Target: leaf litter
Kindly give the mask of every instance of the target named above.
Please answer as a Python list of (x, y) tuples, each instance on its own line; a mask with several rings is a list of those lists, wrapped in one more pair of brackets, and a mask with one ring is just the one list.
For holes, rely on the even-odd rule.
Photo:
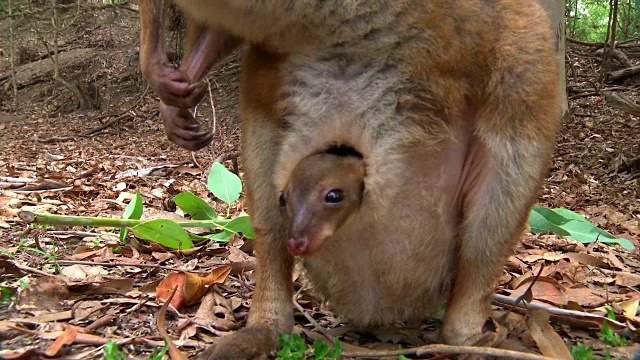
[[(240, 150), (237, 105), (238, 57), (219, 65), (211, 75), (218, 127), (214, 144), (204, 151), (192, 154), (168, 143), (157, 115), (157, 97), (144, 90), (144, 82), (117, 83), (116, 79), (139, 78), (137, 63), (126, 61), (136, 52), (137, 18), (119, 17), (127, 26), (98, 25), (91, 35), (94, 40), (109, 38), (110, 48), (77, 60), (87, 65), (84, 73), (71, 66), (61, 68), (62, 76), (88, 76), (91, 70), (98, 74), (105, 108), (93, 111), (65, 113), (61, 111), (74, 97), (49, 91), (57, 86), (49, 80), (20, 89), (26, 121), (0, 123), (0, 252), (0, 282), (6, 302), (0, 309), (0, 337), (3, 347), (13, 353), (1, 353), (0, 358), (40, 356), (100, 356), (101, 348), (109, 339), (118, 342), (122, 350), (131, 357), (147, 356), (165, 345), (161, 334), (165, 329), (182, 354), (193, 356), (211, 342), (244, 326), (253, 293), (253, 239), (234, 237), (227, 243), (208, 242), (186, 251), (175, 251), (138, 239), (122, 245), (113, 229), (74, 227), (28, 227), (16, 217), (19, 211), (120, 218), (138, 189), (144, 204), (143, 217), (158, 218), (183, 217), (171, 198), (187, 190), (214, 207), (217, 212), (238, 216), (246, 210), (242, 199), (230, 194), (231, 207), (211, 197), (204, 176), (215, 157)], [(600, 339), (606, 305), (612, 307), (616, 318), (607, 326), (634, 342), (639, 340), (640, 257), (637, 252), (602, 243), (583, 244), (556, 236), (525, 233), (506, 265), (494, 301), (494, 337), (518, 351), (532, 351), (552, 357), (567, 358), (569, 349), (579, 343), (594, 349), (594, 355), (602, 357), (607, 349), (613, 357), (630, 358), (635, 345), (611, 347)], [(552, 167), (536, 205), (569, 208), (617, 237), (627, 239), (637, 247), (640, 234), (640, 187), (637, 173), (611, 171), (640, 154), (639, 119), (608, 107), (599, 95), (571, 99), (572, 117), (562, 124)], [(424, 346), (437, 339), (438, 319), (400, 327), (359, 333), (331, 314), (307, 287), (301, 274), (296, 283), (296, 332), (310, 342), (338, 335), (347, 353), (396, 350), (400, 347)], [(85, 132), (96, 126), (94, 118), (128, 108), (140, 101), (130, 112), (130, 118), (92, 136), (56, 142), (34, 142), (39, 139)], [(569, 77), (569, 88), (585, 87), (597, 75), (588, 62), (575, 61), (578, 76)], [(177, 286), (184, 298), (164, 315), (157, 300)], [(212, 116), (206, 100), (198, 111), (204, 120)], [(514, 300), (519, 297), (531, 299), (531, 310)], [(11, 112), (8, 101), (0, 104), (2, 112)], [(81, 44), (90, 48), (89, 39), (74, 39)], [(154, 320), (161, 317), (166, 320), (156, 328)], [(587, 49), (570, 47), (570, 51), (583, 52)], [(50, 259), (35, 250), (55, 255)], [(100, 65), (94, 61), (99, 57), (106, 60)], [(0, 45), (8, 40), (2, 35)], [(56, 273), (56, 262), (62, 272)]]

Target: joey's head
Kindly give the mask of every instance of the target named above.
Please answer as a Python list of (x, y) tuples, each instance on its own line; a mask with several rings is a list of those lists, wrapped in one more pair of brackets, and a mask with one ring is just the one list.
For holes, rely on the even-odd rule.
[(288, 224), (288, 239), (287, 246), (292, 255), (307, 255), (316, 250), (360, 208), (364, 190), (365, 165), (361, 155), (356, 153), (340, 153), (324, 152), (309, 156), (300, 162), (295, 168), (287, 185), (280, 196), (280, 202), (281, 210)]

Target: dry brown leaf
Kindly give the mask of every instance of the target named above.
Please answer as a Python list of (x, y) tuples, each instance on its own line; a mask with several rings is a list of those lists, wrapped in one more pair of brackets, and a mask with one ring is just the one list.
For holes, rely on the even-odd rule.
[(638, 312), (638, 310), (640, 303), (640, 298), (630, 299), (617, 304), (623, 309), (623, 314), (626, 316), (631, 317), (635, 316)]
[(640, 224), (635, 220), (628, 220), (630, 221), (625, 221), (621, 223), (619, 223), (619, 226), (625, 229), (634, 235), (640, 235)]
[(609, 265), (625, 272), (630, 272), (629, 268), (623, 263), (613, 251), (609, 248), (607, 248), (607, 258), (609, 261)]
[(584, 253), (566, 253), (565, 257), (571, 261), (586, 265), (597, 267), (607, 267), (607, 263), (595, 256)]
[(130, 278), (110, 278), (99, 275), (90, 275), (84, 281), (70, 285), (69, 289), (74, 291), (75, 294), (82, 294), (86, 295), (93, 294), (125, 294), (133, 290), (134, 279)]
[(166, 252), (152, 252), (152, 257), (160, 263), (160, 264), (169, 260), (170, 259), (174, 258), (176, 256), (172, 253)]
[(551, 284), (556, 287), (562, 289), (563, 287), (556, 279), (544, 276), (539, 276), (536, 280), (536, 276), (531, 271), (513, 281), (511, 285), (514, 289), (526, 288), (519, 291), (522, 293), (524, 292), (531, 282), (536, 281), (537, 283), (544, 282)]
[(72, 325), (67, 325), (65, 331), (59, 336), (55, 340), (47, 350), (45, 350), (45, 354), (50, 357), (52, 357), (56, 355), (64, 345), (68, 345), (73, 344), (77, 336), (78, 332), (78, 328)]
[(65, 302), (71, 295), (66, 282), (59, 277), (42, 277), (34, 280), (20, 293), (16, 307), (20, 310), (30, 312), (35, 314), (43, 312), (47, 313), (56, 310), (65, 310), (69, 309)]
[(67, 310), (65, 311), (56, 312), (50, 313), (45, 313), (29, 318), (28, 320), (35, 323), (58, 322), (71, 319), (73, 318), (73, 310)]
[(85, 265), (75, 264), (70, 266), (66, 266), (62, 268), (62, 275), (67, 277), (68, 280), (76, 282), (80, 282), (86, 279), (89, 275), (93, 275), (97, 274), (102, 275), (107, 275), (110, 273), (100, 266), (91, 266)]
[(0, 259), (0, 274), (5, 274), (9, 275), (10, 274), (20, 276), (20, 277), (24, 275), (23, 271), (12, 261), (8, 260)]
[(549, 313), (543, 309), (533, 309), (527, 322), (531, 334), (542, 354), (546, 356), (558, 359), (565, 359), (572, 360), (573, 358), (569, 350), (561, 337), (557, 334), (549, 323)]
[(229, 254), (228, 258), (229, 260), (230, 261), (234, 263), (245, 262), (253, 260), (253, 257), (252, 257), (243, 251), (236, 247), (230, 245), (229, 250)]
[(625, 317), (630, 318), (634, 317), (638, 312), (639, 307), (640, 303), (640, 298), (636, 298), (628, 300), (619, 302), (612, 303), (609, 305), (603, 306), (596, 308), (590, 312), (602, 315), (607, 315), (606, 306), (615, 306), (614, 310), (618, 315), (621, 311)]
[(102, 250), (102, 248), (97, 249), (97, 250), (86, 251), (82, 251), (80, 250), (84, 250), (88, 247), (84, 246), (80, 246), (82, 247), (79, 247), (75, 250), (73, 255), (67, 256), (63, 258), (66, 260), (84, 260), (92, 257), (99, 254)]
[(178, 173), (184, 173), (196, 176), (202, 174), (203, 172), (201, 168), (197, 168), (185, 165), (180, 165), (173, 170), (177, 172)]
[(569, 288), (565, 290), (565, 294), (569, 297), (568, 298), (584, 307), (593, 307), (598, 306), (606, 302), (606, 294), (604, 290), (598, 289), (587, 288), (583, 287), (577, 288)]
[(628, 272), (618, 272), (617, 274), (616, 272), (615, 284), (618, 285), (622, 286), (635, 287), (640, 285), (640, 275)]
[(87, 301), (81, 301), (75, 304), (73, 308), (73, 317), (75, 320), (77, 322), (93, 317), (99, 316), (101, 314), (100, 310), (106, 307), (99, 301), (95, 300), (91, 300)]
[(225, 265), (212, 270), (210, 274), (204, 277), (194, 273), (178, 272), (171, 273), (161, 281), (156, 289), (156, 297), (160, 300), (166, 300), (177, 285), (178, 290), (170, 304), (177, 310), (186, 305), (188, 306), (197, 302), (205, 295), (211, 285), (223, 283), (231, 270), (231, 266)]
[[(536, 282), (532, 287), (532, 291), (534, 295), (534, 300), (539, 300), (556, 305), (561, 304), (565, 304), (569, 300), (566, 295), (559, 289), (555, 286), (549, 283), (543, 282)], [(528, 285), (523, 285), (511, 293), (511, 297), (519, 297), (523, 295), (528, 288)]]
[(236, 321), (233, 311), (233, 307), (230, 300), (214, 291), (209, 291), (204, 297), (193, 319), (194, 322), (209, 325), (216, 330), (223, 331), (237, 330), (240, 326)]

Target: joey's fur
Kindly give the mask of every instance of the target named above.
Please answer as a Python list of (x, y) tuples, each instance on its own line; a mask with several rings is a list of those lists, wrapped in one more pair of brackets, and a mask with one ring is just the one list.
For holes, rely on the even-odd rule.
[[(442, 331), (442, 340), (452, 344), (470, 344), (478, 337), (489, 312), (490, 297), (505, 260), (516, 241), (546, 170), (559, 117), (556, 82), (557, 74), (548, 19), (536, 1), (504, 0), (252, 0), (179, 0), (175, 1), (191, 19), (203, 25), (200, 37), (205, 49), (219, 49), (206, 33), (214, 30), (230, 45), (242, 40), (249, 44), (243, 53), (240, 102), (243, 138), (243, 155), (250, 212), (257, 235), (257, 282), (247, 327), (232, 336), (223, 338), (204, 355), (211, 359), (264, 357), (274, 346), (277, 333), (292, 331), (293, 317), (290, 301), (293, 258), (287, 245), (292, 218), (303, 216), (295, 211), (282, 218), (277, 199), (292, 181), (305, 184), (295, 173), (309, 158), (331, 146), (348, 146), (361, 153), (365, 174), (360, 207), (348, 218), (310, 250), (294, 246), (294, 253), (302, 254), (311, 281), (335, 311), (366, 327), (420, 318), (444, 302), (447, 306)], [(202, 68), (209, 60), (193, 55), (184, 67)], [(193, 129), (191, 125), (178, 119), (176, 128)]]
[(348, 153), (341, 153), (335, 148), (305, 158), (297, 165), (280, 197), (280, 203), (283, 213), (288, 220), (288, 240), (287, 245), (291, 253), (295, 255), (308, 255), (320, 248), (325, 240), (334, 235), (335, 231), (357, 216), (361, 203), (364, 189), (365, 167), (361, 155), (354, 152)]

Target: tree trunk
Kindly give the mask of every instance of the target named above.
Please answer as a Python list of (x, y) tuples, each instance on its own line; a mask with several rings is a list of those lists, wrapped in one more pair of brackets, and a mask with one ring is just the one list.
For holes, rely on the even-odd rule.
[(554, 42), (556, 50), (556, 58), (559, 69), (558, 90), (560, 94), (559, 101), (559, 109), (560, 115), (564, 119), (569, 116), (566, 89), (565, 53), (565, 23), (565, 0), (540, 0), (541, 4), (546, 10), (551, 21), (550, 25), (553, 30), (554, 38)]

